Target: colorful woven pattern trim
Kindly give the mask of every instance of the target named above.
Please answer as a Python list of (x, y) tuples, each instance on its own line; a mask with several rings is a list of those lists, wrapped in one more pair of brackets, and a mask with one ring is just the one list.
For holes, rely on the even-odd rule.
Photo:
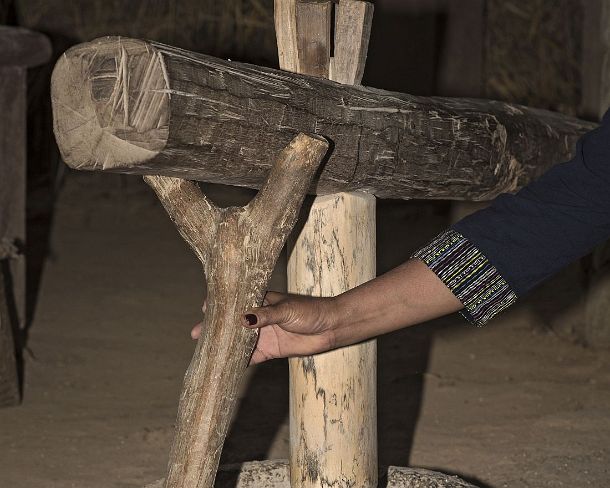
[(467, 239), (456, 231), (449, 229), (438, 236), (427, 245), (416, 252), (412, 257), (421, 259), (445, 284), (464, 305), (464, 309), (461, 313), (470, 321), (480, 327), (500, 312), (506, 309), (516, 301), (517, 296), (496, 269), (478, 249)]

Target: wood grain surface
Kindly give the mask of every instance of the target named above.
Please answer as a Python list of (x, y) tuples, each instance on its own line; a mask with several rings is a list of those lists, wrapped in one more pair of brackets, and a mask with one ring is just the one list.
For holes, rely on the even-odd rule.
[[(487, 200), (502, 192), (514, 191), (555, 164), (569, 159), (574, 149), (577, 137), (596, 125), (552, 112), (485, 100), (420, 97), (343, 84), (309, 76), (231, 62), (150, 42), (121, 38), (103, 38), (68, 49), (55, 66), (52, 83), (55, 134), (64, 160), (74, 168), (144, 174), (159, 174), (255, 188), (262, 186), (273, 158), (298, 132), (319, 134), (331, 140), (332, 152), (309, 191), (318, 194), (361, 189), (384, 198), (421, 198)], [(298, 33), (283, 36), (298, 46)], [(284, 49), (279, 58), (286, 59), (291, 48)]]
[[(368, 488), (377, 487), (377, 458), (376, 340), (309, 357), (289, 359), (290, 381), (290, 483), (291, 488), (357, 487)], [(289, 247), (288, 276), (288, 292), (310, 296), (335, 296), (375, 277), (376, 271), (376, 251), (375, 196), (362, 192), (344, 192), (315, 197), (303, 226)], [(340, 0), (332, 17), (328, 12), (328, 3), (307, 2), (307, 10), (295, 9), (295, 22), (287, 23), (284, 28), (296, 27), (299, 46), (314, 46), (309, 49), (300, 48), (291, 54), (298, 59), (287, 65), (297, 65), (299, 72), (319, 76), (334, 77), (344, 83), (358, 84), (364, 71), (372, 11), (372, 4), (351, 0)], [(280, 40), (292, 37), (286, 32), (278, 35), (278, 50), (282, 50)], [(333, 57), (327, 47), (334, 44)], [(334, 29), (330, 27), (331, 17), (335, 20)]]

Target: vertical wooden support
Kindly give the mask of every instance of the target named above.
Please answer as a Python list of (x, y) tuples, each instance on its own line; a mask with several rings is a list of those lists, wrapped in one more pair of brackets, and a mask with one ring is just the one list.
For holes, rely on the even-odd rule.
[(25, 86), (26, 78), (25, 68), (12, 66), (0, 67), (0, 107), (4, 121), (0, 135), (0, 282), (0, 349), (0, 406), (11, 406), (19, 403), (19, 393), (15, 351), (15, 343), (13, 335), (14, 319), (21, 322), (26, 317), (15, 317), (11, 310), (18, 314), (24, 314), (25, 282), (25, 260), (23, 255), (7, 255), (1, 249), (25, 241), (25, 199), (26, 155), (25, 139), (26, 133), (25, 121), (26, 113)]
[(16, 251), (25, 244), (26, 216), (25, 196), (26, 192), (26, 80), (27, 68), (47, 62), (52, 54), (49, 40), (41, 34), (19, 28), (0, 26), (0, 112), (2, 119), (0, 126), (0, 344), (0, 407), (19, 403), (19, 393), (14, 341), (12, 329), (25, 326), (25, 255)]
[(610, 106), (610, 0), (592, 0), (583, 3), (584, 17), (583, 21), (582, 58), (581, 72), (582, 80), (582, 96), (579, 116), (589, 119), (599, 120)]
[[(354, 487), (365, 488), (377, 486), (376, 370), (376, 341), (369, 342), (316, 356), (290, 359), (290, 475), (292, 488), (335, 487)], [(288, 288), (291, 293), (318, 296), (335, 296), (375, 277), (375, 200), (372, 195), (355, 192), (317, 197), (312, 206), (308, 220), (291, 247), (288, 268)], [(358, 0), (314, 1), (275, 0), (275, 16), (280, 66), (284, 69), (332, 79), (345, 84), (359, 84), (364, 70), (373, 10), (372, 4)], [(331, 30), (332, 7), (334, 11), (335, 26)]]
[[(0, 107), (2, 111), (3, 123), (0, 136), (0, 238), (13, 244), (18, 243), (25, 244), (25, 227), (26, 221), (25, 208), (26, 178), (26, 69), (16, 66), (0, 67)], [(12, 294), (18, 316), (19, 325), (23, 327), (25, 320), (25, 260), (22, 254), (10, 260), (8, 267), (10, 271), (12, 286), (7, 292)]]
[[(311, 357), (290, 359), (290, 467), (292, 488), (335, 487), (377, 487), (376, 341), (372, 341)], [(323, 296), (335, 296), (375, 277), (375, 198), (371, 195), (353, 192), (329, 195), (316, 198), (306, 224), (292, 247), (288, 265), (288, 287), (290, 292), (304, 295)]]
[(202, 326), (202, 331), (185, 377), (179, 405), (175, 437), (171, 451), (164, 488), (213, 488), (223, 445), (236, 404), (237, 390), (257, 340), (258, 331), (237, 325), (244, 311), (261, 303), (277, 258), (297, 219), (299, 210), (314, 175), (328, 149), (328, 142), (321, 137), (299, 134), (279, 155), (264, 185), (250, 203), (242, 207), (219, 208), (206, 197), (195, 183), (183, 179), (160, 176), (144, 176), (145, 180), (154, 190), (182, 236), (202, 262), (207, 282), (207, 307)]
[(18, 405), (20, 398), (17, 369), (17, 365), (15, 357), (15, 345), (13, 336), (6, 291), (2, 277), (0, 275), (0, 407)]

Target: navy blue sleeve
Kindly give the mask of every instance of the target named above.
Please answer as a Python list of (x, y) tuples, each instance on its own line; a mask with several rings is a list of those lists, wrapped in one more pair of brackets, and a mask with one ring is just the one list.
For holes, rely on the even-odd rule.
[(575, 155), (571, 161), (555, 166), (538, 179), (513, 195), (507, 194), (500, 195), (489, 207), (463, 219), (451, 228), (465, 237), (485, 255), (518, 296), (523, 294), (570, 263), (588, 253), (597, 245), (610, 238), (610, 109), (598, 128), (584, 135), (578, 142)]

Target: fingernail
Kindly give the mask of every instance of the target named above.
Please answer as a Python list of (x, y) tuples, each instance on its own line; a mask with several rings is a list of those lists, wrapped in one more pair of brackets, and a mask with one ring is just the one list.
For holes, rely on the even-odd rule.
[(254, 314), (247, 314), (246, 313), (245, 318), (248, 324), (249, 325), (251, 326), (256, 325), (258, 320), (256, 315)]

